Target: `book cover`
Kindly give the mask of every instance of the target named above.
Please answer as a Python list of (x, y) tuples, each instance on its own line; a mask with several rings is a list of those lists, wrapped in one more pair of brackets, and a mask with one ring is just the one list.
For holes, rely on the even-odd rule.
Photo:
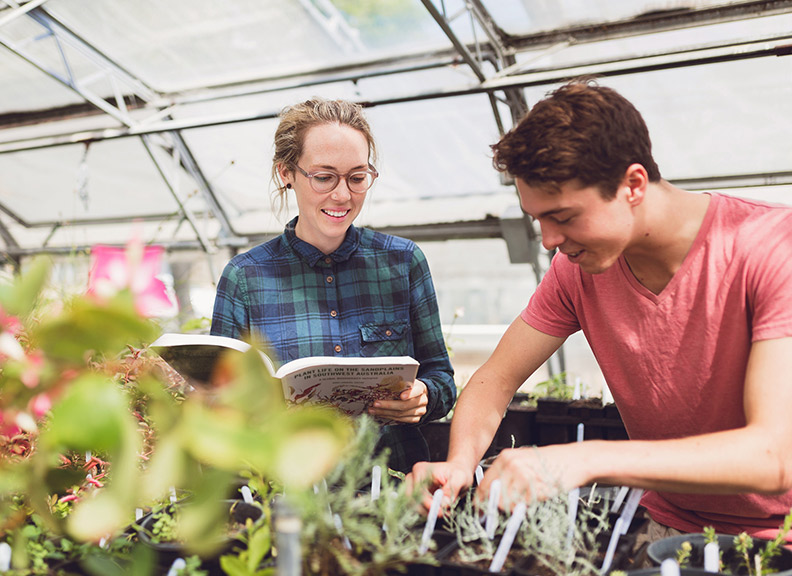
[[(273, 361), (262, 352), (262, 356), (268, 369), (273, 376), (281, 381), (285, 398), (291, 403), (298, 404), (309, 402), (332, 406), (347, 415), (354, 416), (364, 413), (376, 399), (397, 399), (402, 391), (411, 385), (417, 374), (419, 363), (410, 356), (360, 357), (311, 357), (294, 360), (283, 365), (276, 370)], [(210, 381), (214, 366), (223, 350), (235, 350), (243, 354), (251, 348), (249, 344), (237, 339), (212, 335), (165, 333), (148, 347), (188, 380), (206, 383)]]

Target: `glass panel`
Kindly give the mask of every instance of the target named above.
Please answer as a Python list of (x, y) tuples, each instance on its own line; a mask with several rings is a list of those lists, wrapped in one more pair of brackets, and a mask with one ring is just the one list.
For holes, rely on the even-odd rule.
[(155, 89), (168, 92), (208, 85), (237, 82), (263, 77), (271, 77), (402, 53), (406, 50), (417, 53), (450, 45), (419, 0), (392, 0), (386, 3), (374, 2), (314, 0), (171, 0), (165, 3), (148, 0), (119, 0), (98, 3), (92, 0), (49, 0), (47, 9), (76, 33), (90, 39), (92, 44)]
[(692, 0), (684, 3), (684, 7), (680, 8), (680, 3), (675, 1), (639, 0), (626, 1), (619, 0), (481, 0), (493, 17), (496, 23), (508, 33), (521, 35), (573, 26), (629, 19), (643, 14), (693, 8), (698, 8), (741, 3), (734, 0)]
[[(119, 217), (129, 218), (149, 216), (158, 214), (173, 217), (178, 208), (144, 148), (137, 139), (128, 138), (91, 144), (87, 154), (87, 168), (81, 169), (85, 148), (81, 145), (64, 146), (0, 155), (0, 171), (3, 175), (3, 184), (0, 190), (0, 203), (30, 224), (45, 222), (66, 222), (76, 220), (96, 220)], [(85, 178), (85, 188), (81, 193), (80, 178)], [(185, 182), (184, 191), (190, 190)]]
[(47, 76), (35, 67), (4, 47), (0, 46), (0, 70), (2, 70), (2, 88), (0, 92), (0, 114), (40, 110), (83, 102), (81, 97), (55, 80)]

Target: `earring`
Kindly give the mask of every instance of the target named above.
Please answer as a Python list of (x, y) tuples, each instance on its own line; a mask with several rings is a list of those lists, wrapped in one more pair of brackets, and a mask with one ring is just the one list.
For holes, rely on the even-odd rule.
[(292, 187), (291, 183), (287, 183), (286, 186), (287, 189), (291, 189)]

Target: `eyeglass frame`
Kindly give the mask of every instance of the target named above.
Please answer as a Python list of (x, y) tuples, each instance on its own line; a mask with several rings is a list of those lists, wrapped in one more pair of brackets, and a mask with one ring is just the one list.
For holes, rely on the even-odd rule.
[[(309, 173), (304, 170), (296, 164), (292, 166), (299, 171), (302, 175), (308, 179), (311, 189), (318, 194), (327, 194), (331, 193), (337, 188), (341, 181), (342, 177), (346, 183), (348, 189), (351, 193), (358, 194), (364, 194), (372, 187), (379, 174), (372, 164), (369, 163), (367, 170), (354, 170), (350, 171), (345, 174), (341, 174), (329, 169), (319, 170)], [(324, 191), (319, 191), (315, 189), (313, 179), (317, 174), (331, 174), (337, 176), (337, 182), (330, 190)], [(354, 174), (360, 174), (365, 173), (372, 175), (371, 185), (363, 191), (354, 191), (350, 186), (349, 177)]]

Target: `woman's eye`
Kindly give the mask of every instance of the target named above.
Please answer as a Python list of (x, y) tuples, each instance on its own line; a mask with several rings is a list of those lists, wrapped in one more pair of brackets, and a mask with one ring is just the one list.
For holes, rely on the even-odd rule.
[(364, 173), (360, 174), (351, 174), (349, 177), (350, 182), (356, 184), (361, 184), (365, 182), (368, 176)]
[(326, 183), (332, 181), (335, 177), (335, 175), (328, 173), (318, 173), (313, 175), (314, 180), (320, 183)]

